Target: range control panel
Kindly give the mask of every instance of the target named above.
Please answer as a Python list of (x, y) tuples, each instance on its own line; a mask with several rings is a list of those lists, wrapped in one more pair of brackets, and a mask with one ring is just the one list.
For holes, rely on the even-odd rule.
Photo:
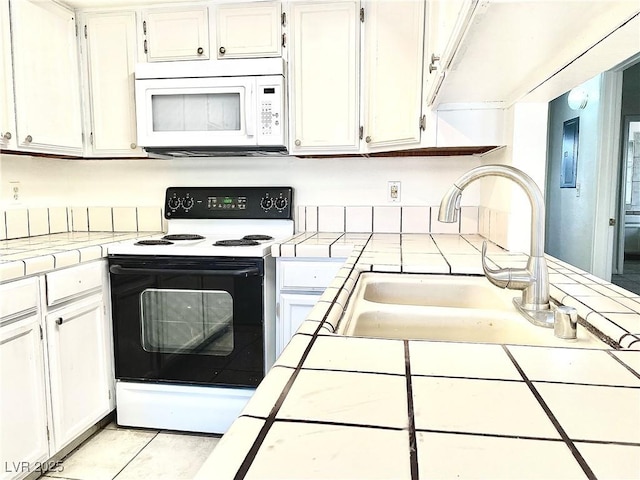
[(166, 190), (165, 205), (165, 219), (292, 219), (293, 191), (292, 187), (170, 187)]

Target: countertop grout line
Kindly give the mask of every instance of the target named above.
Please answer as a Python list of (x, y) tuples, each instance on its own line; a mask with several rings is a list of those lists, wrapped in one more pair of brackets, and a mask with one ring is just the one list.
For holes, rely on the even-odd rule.
[(565, 443), (583, 471), (589, 479), (597, 480), (597, 478), (587, 463), (562, 426), (540, 394), (523, 370), (507, 347), (503, 345), (503, 349), (510, 359), (520, 374), (530, 390)]
[(639, 379), (640, 379), (640, 373), (635, 371), (635, 370), (615, 355), (609, 350), (606, 350), (606, 353), (615, 360), (628, 370), (631, 373)]
[(418, 432), (442, 434), (475, 436), (480, 437), (499, 438), (519, 440), (547, 441), (558, 442), (564, 442), (563, 438), (555, 438), (534, 436), (509, 434), (504, 434), (481, 432), (472, 432), (453, 430), (430, 429), (426, 428), (417, 428), (416, 431)]
[(415, 422), (414, 406), (413, 401), (412, 381), (410, 359), (409, 340), (403, 340), (405, 363), (405, 371), (407, 395), (408, 430), (409, 436), (409, 450), (410, 462), (411, 480), (419, 480), (419, 468), (417, 450), (417, 440)]

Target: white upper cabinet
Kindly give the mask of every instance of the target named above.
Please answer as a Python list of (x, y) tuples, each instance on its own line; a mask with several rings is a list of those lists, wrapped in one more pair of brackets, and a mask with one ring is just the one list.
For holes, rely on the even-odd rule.
[(17, 133), (17, 148), (21, 150), (65, 154), (82, 154), (82, 128), (76, 32), (74, 12), (50, 0), (20, 0), (10, 2)]
[[(492, 103), (496, 106), (508, 107), (542, 86), (552, 84), (559, 86), (535, 101), (548, 101), (598, 73), (610, 69), (640, 51), (640, 3), (636, 0), (606, 1), (555, 1), (537, 0), (522, 2), (498, 0), (470, 1), (430, 0), (430, 36), (432, 43), (427, 52), (427, 60), (433, 54), (441, 60), (434, 62), (436, 79), (430, 82), (427, 89), (427, 104), (437, 107), (441, 104), (456, 103)], [(453, 28), (446, 27), (442, 36), (437, 29), (439, 25), (453, 25)], [(457, 12), (441, 9), (459, 3)], [(557, 81), (570, 74), (573, 82)], [(576, 76), (576, 65), (580, 65)]]
[(88, 144), (87, 153), (92, 156), (121, 156), (144, 155), (142, 149), (137, 147), (134, 93), (134, 71), (136, 60), (136, 12), (119, 12), (89, 13), (83, 17), (83, 36), (86, 42), (84, 52), (86, 56), (88, 92), (87, 110), (89, 119)]
[(465, 28), (478, 1), (479, 0), (427, 0), (426, 25), (427, 23), (425, 62), (425, 99), (428, 107), (432, 104), (446, 75), (446, 71), (452, 60)]
[(364, 117), (364, 146), (367, 151), (405, 147), (420, 144), (420, 134), (424, 31), (424, 1), (375, 0), (361, 3), (364, 7), (364, 45), (362, 50), (364, 59), (363, 91)]
[(204, 60), (209, 59), (209, 33), (208, 10), (206, 6), (192, 6), (188, 7), (180, 7), (149, 9), (143, 11), (143, 18), (144, 50), (147, 56), (147, 61), (198, 60)]
[(221, 4), (215, 7), (216, 31), (216, 54), (218, 59), (254, 57), (276, 57), (281, 55), (282, 36), (281, 29), (281, 5), (279, 1), (270, 1), (266, 2), (238, 3)]
[(359, 77), (360, 25), (358, 4), (354, 1), (338, 2), (292, 2), (290, 14), (289, 68), (291, 144), (290, 152), (296, 154), (340, 153), (359, 152)]
[(15, 110), (15, 106), (13, 94), (13, 71), (11, 59), (11, 43), (9, 13), (9, 6), (8, 2), (0, 2), (0, 149), (15, 149), (16, 145)]

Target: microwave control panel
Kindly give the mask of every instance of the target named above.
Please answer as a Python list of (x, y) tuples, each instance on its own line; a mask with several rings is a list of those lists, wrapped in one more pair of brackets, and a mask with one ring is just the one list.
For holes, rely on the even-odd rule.
[(264, 77), (257, 77), (257, 101), (258, 115), (259, 119), (257, 123), (258, 134), (259, 138), (258, 143), (261, 145), (279, 145), (286, 144), (283, 140), (283, 133), (286, 132), (284, 122), (284, 111), (285, 107), (283, 91), (284, 78), (281, 76), (266, 76)]

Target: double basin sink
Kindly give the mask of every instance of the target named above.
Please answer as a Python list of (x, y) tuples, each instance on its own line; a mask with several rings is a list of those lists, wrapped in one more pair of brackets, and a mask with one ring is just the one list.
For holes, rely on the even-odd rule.
[(353, 291), (347, 308), (335, 333), (348, 336), (399, 339), (414, 339), (461, 342), (559, 346), (578, 348), (609, 348), (606, 344), (579, 325), (577, 340), (566, 340), (555, 337), (552, 329), (535, 326), (516, 311), (512, 301), (518, 292), (500, 289), (490, 283), (485, 277), (418, 274), (396, 274), (368, 272), (361, 274)]

